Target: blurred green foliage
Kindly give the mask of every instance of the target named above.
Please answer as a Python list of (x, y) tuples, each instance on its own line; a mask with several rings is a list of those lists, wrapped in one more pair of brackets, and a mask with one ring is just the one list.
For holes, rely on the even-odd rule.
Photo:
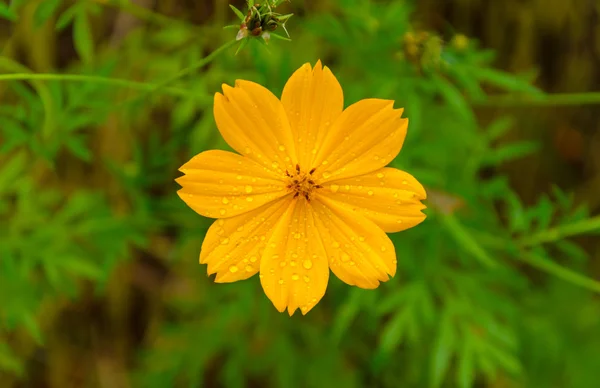
[[(128, 1), (19, 0), (0, 4), (0, 19), (12, 29), (0, 62), (0, 386), (34, 386), (38, 380), (57, 387), (80, 386), (191, 387), (206, 386), (343, 387), (593, 387), (600, 367), (600, 284), (587, 275), (587, 252), (568, 237), (600, 230), (600, 221), (556, 186), (551, 196), (541, 193), (535, 205), (525, 206), (498, 167), (538, 151), (536, 139), (509, 143), (506, 136), (516, 129), (514, 117), (499, 117), (483, 126), (473, 107), (497, 92), (511, 98), (544, 100), (544, 93), (532, 86), (530, 77), (505, 73), (493, 67), (494, 53), (479, 47), (476, 41), (461, 35), (447, 36), (417, 28), (412, 1), (327, 0), (304, 8), (301, 2), (281, 3), (281, 14), (295, 13), (286, 25), (293, 42), (247, 39), (238, 54), (219, 45), (235, 41), (237, 31), (221, 29), (226, 24), (239, 22), (224, 2), (214, 1), (212, 22), (197, 24), (159, 14)], [(216, 129), (212, 115), (212, 94), (238, 78), (256, 81), (279, 95), (289, 75), (302, 64), (319, 59), (331, 68), (343, 86), (346, 105), (367, 97), (394, 99), (411, 121), (404, 149), (392, 165), (410, 172), (424, 184), (429, 194), (426, 222), (415, 228), (392, 236), (398, 254), (398, 276), (373, 291), (352, 288), (333, 278), (322, 302), (305, 317), (277, 313), (264, 295), (256, 278), (233, 284), (214, 284), (197, 261), (201, 240), (210, 223), (186, 207), (176, 195), (177, 168), (190, 157), (206, 149), (227, 148)], [(67, 59), (38, 78), (9, 46), (20, 34), (39, 38), (40, 34), (59, 35)], [(104, 306), (101, 311), (83, 311), (66, 320), (64, 311), (93, 302)], [(55, 54), (34, 40), (28, 50)], [(207, 60), (201, 59), (220, 46), (221, 50)], [(83, 330), (83, 339), (69, 335)]]

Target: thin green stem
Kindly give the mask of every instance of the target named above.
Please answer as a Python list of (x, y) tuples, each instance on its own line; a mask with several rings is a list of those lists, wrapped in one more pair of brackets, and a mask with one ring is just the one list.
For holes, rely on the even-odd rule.
[[(145, 82), (139, 82), (122, 79), (97, 76), (73, 74), (45, 74), (23, 73), (16, 73), (12, 74), (0, 74), (0, 81), (17, 80), (26, 80), (24, 81), (39, 80), (70, 81), (77, 82), (90, 82), (106, 84), (143, 91), (155, 91), (159, 85)], [(195, 94), (185, 89), (170, 87), (166, 87), (162, 90), (167, 94), (190, 97)]]
[(522, 255), (521, 259), (525, 262), (537, 268), (554, 275), (573, 284), (577, 285), (595, 292), (600, 292), (600, 282), (575, 272), (545, 258), (529, 252)]
[[(237, 43), (237, 40), (232, 40), (224, 44), (202, 59), (194, 64), (188, 67), (181, 70), (173, 76), (166, 79), (157, 84), (149, 93), (155, 92), (168, 85), (186, 76), (211, 62), (215, 58), (223, 52)], [(140, 98), (147, 97), (145, 96), (140, 96)]]
[(493, 95), (483, 99), (471, 101), (475, 106), (507, 107), (522, 106), (526, 107), (537, 106), (554, 106), (587, 105), (600, 104), (600, 92), (587, 92), (585, 93), (565, 93), (549, 94), (530, 98), (522, 97), (517, 97), (509, 95)]
[(556, 241), (570, 236), (592, 232), (600, 229), (600, 216), (596, 216), (591, 218), (570, 224), (558, 226), (554, 228), (542, 231), (519, 241), (519, 245), (524, 247), (538, 245), (543, 243)]

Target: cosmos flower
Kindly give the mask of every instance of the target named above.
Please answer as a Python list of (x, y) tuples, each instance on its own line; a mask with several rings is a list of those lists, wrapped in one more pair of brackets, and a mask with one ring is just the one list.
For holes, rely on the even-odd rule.
[(426, 198), (425, 189), (412, 175), (387, 166), (399, 153), (406, 135), (408, 120), (401, 117), (403, 109), (393, 109), (393, 100), (364, 99), (343, 109), (343, 93), (340, 85), (329, 69), (318, 62), (314, 68), (306, 63), (292, 75), (285, 86), (280, 100), (267, 89), (253, 82), (238, 80), (234, 87), (223, 85), (223, 93), (215, 93), (214, 114), (217, 126), (225, 140), (237, 153), (215, 150), (201, 152), (179, 169), (184, 175), (176, 180), (182, 187), (178, 192), (181, 199), (200, 215), (218, 219), (208, 230), (201, 249), (200, 263), (208, 265), (208, 274), (216, 274), (215, 282), (232, 282), (248, 278), (258, 273), (264, 292), (281, 313), (287, 308), (290, 316), (299, 308), (304, 315), (325, 295), (330, 270), (347, 284), (372, 290), (395, 274), (397, 261), (394, 247), (386, 233), (397, 232), (415, 226), (424, 220), (422, 200)]

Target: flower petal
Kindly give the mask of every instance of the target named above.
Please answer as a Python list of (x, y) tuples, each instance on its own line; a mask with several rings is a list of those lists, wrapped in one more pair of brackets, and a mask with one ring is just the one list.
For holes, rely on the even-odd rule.
[(324, 295), (327, 286), (329, 275), (328, 261), (320, 240), (319, 232), (317, 228), (311, 206), (303, 199), (296, 199), (291, 201), (286, 213), (277, 225), (261, 259), (260, 275), (261, 283), (266, 294), (278, 310), (282, 313), (286, 308), (291, 316), (298, 307), (304, 315), (313, 308)]
[(282, 175), (286, 169), (290, 170), (296, 166), (297, 158), (293, 138), (287, 116), (281, 103), (269, 90), (258, 84), (248, 81), (237, 80), (234, 88), (223, 84), (223, 94), (215, 93), (214, 113), (215, 119), (220, 132), (227, 143), (236, 151), (262, 165)]
[(355, 285), (362, 288), (370, 289), (378, 287), (379, 283), (389, 280), (389, 275), (394, 276), (396, 271), (396, 258), (394, 246), (386, 234), (373, 222), (320, 195), (317, 200), (310, 202), (315, 212), (320, 239), (329, 259), (329, 266), (336, 276), (349, 285)]
[(208, 264), (207, 271), (209, 275), (216, 273), (215, 282), (231, 282), (248, 278), (258, 272), (260, 265), (260, 259), (265, 246), (270, 237), (277, 222), (284, 214), (288, 207), (288, 200), (279, 200), (274, 203), (266, 205), (247, 213), (242, 214), (232, 218), (216, 220), (209, 229), (203, 242), (200, 257), (200, 264)]
[(349, 106), (336, 121), (328, 132), (319, 151), (315, 160), (316, 174), (321, 177), (322, 181), (326, 181), (360, 175), (374, 171), (383, 167), (393, 160), (401, 149), (407, 130), (408, 120), (401, 118), (403, 109), (393, 109), (393, 101), (376, 99), (366, 99)]
[(420, 211), (426, 207), (419, 201), (426, 199), (426, 192), (422, 185), (411, 175), (403, 171), (393, 168), (384, 168), (374, 172), (355, 177), (332, 181), (324, 184), (324, 190), (320, 190), (319, 194), (333, 201), (344, 204), (349, 211), (358, 213), (373, 221), (378, 226), (388, 233), (396, 232), (410, 228), (425, 220), (425, 215)]
[(285, 196), (288, 192), (285, 181), (276, 179), (279, 177), (275, 173), (245, 157), (229, 152), (217, 150), (211, 150), (200, 153), (180, 168), (185, 175), (175, 180), (183, 187), (177, 193), (193, 210), (204, 216), (214, 218), (222, 218), (235, 216), (250, 211), (276, 199)]
[(343, 94), (341, 86), (328, 67), (323, 67), (319, 60), (312, 70), (309, 63), (304, 65), (291, 76), (284, 88), (281, 100), (287, 114), (294, 137), (300, 166), (312, 166), (313, 160), (324, 139), (329, 128), (343, 111)]

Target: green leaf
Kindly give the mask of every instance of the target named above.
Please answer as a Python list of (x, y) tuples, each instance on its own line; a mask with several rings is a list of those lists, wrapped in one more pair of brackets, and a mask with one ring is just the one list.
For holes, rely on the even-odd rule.
[(514, 120), (510, 117), (506, 116), (496, 120), (486, 128), (486, 136), (489, 141), (493, 141), (496, 140), (509, 131), (514, 125)]
[(88, 18), (86, 13), (83, 11), (78, 12), (75, 18), (74, 23), (73, 37), (76, 50), (83, 62), (87, 64), (93, 62), (94, 54), (94, 43)]
[(233, 5), (231, 4), (229, 4), (229, 6), (232, 10), (237, 16), (240, 20), (242, 23), (245, 19), (245, 15), (238, 9)]
[(458, 244), (462, 248), (486, 267), (491, 268), (497, 266), (497, 262), (483, 249), (479, 243), (460, 223), (452, 214), (445, 215), (439, 214), (440, 218), (443, 224)]
[(75, 3), (75, 4), (63, 12), (59, 17), (56, 23), (55, 28), (60, 31), (66, 28), (73, 20), (80, 10), (81, 6), (80, 3)]
[(10, 8), (9, 8), (7, 4), (1, 3), (0, 4), (0, 18), (3, 18), (12, 22), (16, 22), (18, 18), (18, 15)]
[(94, 280), (100, 280), (103, 276), (103, 271), (95, 264), (86, 260), (85, 258), (75, 257), (70, 257), (66, 258), (62, 258), (60, 262), (61, 266), (72, 274), (77, 275)]
[(22, 321), (29, 334), (33, 337), (37, 344), (41, 345), (43, 341), (42, 338), (42, 334), (39, 325), (34, 317), (31, 312), (27, 312), (22, 316)]
[(52, 17), (62, 3), (63, 0), (45, 0), (40, 2), (36, 8), (33, 17), (35, 27), (38, 28), (44, 24), (48, 19)]
[(275, 33), (272, 32), (268, 35), (270, 35), (270, 37), (280, 40), (291, 42), (292, 41), (291, 39)]
[(6, 344), (0, 342), (0, 370), (4, 370), (15, 373), (20, 376), (23, 374), (24, 370), (22, 362), (17, 358)]
[(6, 190), (12, 186), (20, 175), (22, 175), (25, 171), (25, 167), (27, 162), (27, 158), (26, 153), (22, 151), (7, 159), (9, 160), (4, 162), (0, 170), (0, 193)]
[(463, 345), (460, 351), (459, 356), (457, 372), (457, 385), (461, 388), (472, 388), (475, 377), (474, 364), (474, 356), (473, 341), (472, 336), (467, 334), (464, 339)]
[(91, 152), (88, 148), (85, 143), (85, 139), (81, 136), (71, 136), (67, 138), (65, 143), (68, 149), (76, 156), (82, 160), (88, 162), (92, 161), (92, 156)]
[(512, 143), (501, 147), (488, 154), (484, 159), (483, 163), (494, 166), (510, 161), (527, 156), (539, 150), (539, 145), (537, 142), (527, 141), (520, 141), (522, 142)]
[(475, 124), (475, 118), (471, 108), (462, 94), (457, 88), (445, 79), (435, 74), (431, 76), (431, 77), (440, 94), (448, 104), (451, 107), (464, 119), (471, 124)]
[(438, 329), (438, 333), (430, 359), (431, 363), (430, 368), (430, 385), (432, 388), (436, 388), (441, 386), (447, 373), (455, 346), (455, 335), (449, 313), (446, 311), (441, 320)]
[(482, 68), (472, 67), (470, 69), (472, 74), (479, 80), (506, 90), (506, 91), (523, 92), (534, 95), (543, 95), (542, 91), (525, 81), (512, 74), (488, 68)]

